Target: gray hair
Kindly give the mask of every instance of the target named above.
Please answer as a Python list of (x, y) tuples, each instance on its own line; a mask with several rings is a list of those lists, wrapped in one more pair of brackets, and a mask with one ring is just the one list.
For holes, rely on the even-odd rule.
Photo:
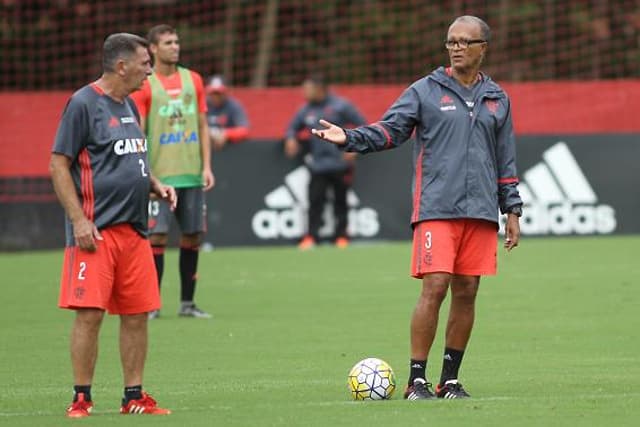
[(146, 39), (136, 35), (128, 33), (116, 33), (108, 36), (103, 45), (103, 53), (102, 60), (104, 72), (114, 72), (116, 63), (122, 59), (127, 59), (137, 52), (135, 51), (140, 47), (148, 48), (148, 43)]
[(489, 26), (485, 21), (478, 17), (470, 15), (465, 15), (459, 17), (455, 19), (451, 25), (453, 25), (460, 22), (465, 23), (470, 23), (478, 25), (481, 31), (481, 36), (485, 41), (489, 42), (491, 38), (491, 30)]

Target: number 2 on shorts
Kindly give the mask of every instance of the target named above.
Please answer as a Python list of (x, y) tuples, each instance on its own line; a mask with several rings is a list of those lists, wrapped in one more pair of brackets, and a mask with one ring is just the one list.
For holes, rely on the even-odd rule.
[(86, 280), (85, 273), (87, 267), (87, 263), (83, 261), (82, 263), (81, 261), (79, 265), (78, 280)]

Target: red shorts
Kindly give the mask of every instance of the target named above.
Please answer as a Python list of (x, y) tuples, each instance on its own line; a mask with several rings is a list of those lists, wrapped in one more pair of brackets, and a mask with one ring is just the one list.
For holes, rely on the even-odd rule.
[(128, 224), (120, 224), (100, 230), (104, 241), (97, 241), (97, 250), (93, 252), (84, 251), (77, 247), (68, 247), (65, 251), (59, 301), (59, 307), (68, 309), (95, 308), (106, 310), (111, 314), (139, 314), (159, 309), (161, 305), (157, 276), (150, 244), (148, 240), (144, 238)]
[(416, 278), (421, 278), (428, 273), (443, 272), (458, 275), (480, 276), (496, 274), (497, 266), (497, 245), (498, 241), (496, 224), (490, 221), (471, 219), (455, 219), (451, 220), (431, 220), (421, 222), (415, 225), (414, 229), (412, 267), (411, 275)]

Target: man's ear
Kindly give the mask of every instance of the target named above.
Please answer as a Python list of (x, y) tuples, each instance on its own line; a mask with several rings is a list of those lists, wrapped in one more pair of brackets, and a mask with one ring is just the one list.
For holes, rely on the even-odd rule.
[(155, 44), (150, 44), (149, 47), (149, 51), (154, 55), (156, 54), (158, 50), (158, 46)]
[(481, 60), (484, 60), (485, 56), (486, 57), (488, 50), (488, 46), (485, 42), (485, 44), (483, 44), (481, 54)]
[(126, 75), (126, 67), (127, 69), (126, 61), (123, 59), (119, 59), (116, 63), (114, 68), (115, 68), (116, 75), (117, 74), (122, 77)]

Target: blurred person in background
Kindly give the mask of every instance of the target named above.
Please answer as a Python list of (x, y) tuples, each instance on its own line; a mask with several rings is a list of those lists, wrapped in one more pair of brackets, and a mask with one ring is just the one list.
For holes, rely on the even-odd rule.
[(219, 75), (215, 75), (210, 78), (206, 87), (207, 99), (207, 120), (209, 128), (211, 141), (215, 150), (220, 150), (228, 143), (237, 143), (241, 142), (247, 138), (249, 133), (249, 122), (245, 110), (238, 100), (228, 94), (228, 88), (223, 77)]
[[(440, 68), (409, 86), (384, 115), (380, 122), (346, 131), (329, 120), (319, 122), (323, 128), (312, 133), (349, 151), (363, 153), (392, 149), (406, 142), (415, 130), (416, 138), (414, 153), (415, 175), (413, 184), (414, 206), (411, 221), (414, 232), (412, 276), (422, 280), (422, 291), (415, 308), (411, 324), (411, 343), (410, 374), (404, 398), (410, 400), (469, 398), (468, 394), (458, 379), (458, 373), (472, 331), (475, 315), (475, 304), (481, 276), (497, 274), (497, 251), (498, 211), (507, 216), (504, 247), (509, 251), (518, 245), (520, 234), (519, 218), (522, 214), (522, 202), (517, 188), (516, 147), (511, 114), (511, 102), (502, 88), (480, 70), (491, 36), (490, 28), (482, 19), (472, 16), (460, 16), (450, 25), (445, 44), (450, 60), (450, 66)], [(426, 377), (427, 360), (437, 331), (440, 308), (450, 288), (451, 301), (445, 335), (445, 347), (440, 380), (433, 393)]]
[(345, 153), (337, 147), (326, 143), (310, 132), (317, 124), (319, 119), (326, 118), (342, 127), (360, 126), (366, 123), (364, 118), (351, 102), (332, 94), (325, 78), (322, 74), (312, 74), (303, 81), (302, 88), (306, 103), (298, 110), (287, 129), (284, 147), (286, 156), (293, 158), (301, 152), (301, 142), (307, 144), (308, 155), (304, 158), (311, 174), (309, 191), (308, 231), (299, 244), (301, 251), (313, 248), (319, 240), (318, 234), (322, 224), (322, 218), (328, 189), (332, 189), (335, 221), (335, 245), (341, 248), (347, 247), (349, 243), (347, 232), (348, 218), (347, 193), (352, 184), (355, 159), (355, 153)]
[[(204, 193), (214, 187), (214, 177), (211, 167), (211, 147), (206, 116), (207, 107), (203, 81), (198, 73), (178, 65), (180, 49), (178, 34), (173, 27), (163, 24), (151, 28), (147, 37), (154, 62), (153, 72), (140, 90), (132, 94), (141, 116), (141, 127), (147, 134), (149, 146), (150, 169), (163, 183), (174, 186), (177, 190), (179, 200), (175, 215), (181, 229), (179, 264), (181, 290), (179, 315), (184, 317), (207, 318), (212, 316), (196, 306), (194, 299), (196, 285), (198, 260), (202, 236), (206, 230), (206, 207)], [(172, 214), (167, 203), (156, 199), (149, 203), (151, 241), (159, 284), (162, 280), (164, 265), (164, 256)], [(159, 316), (159, 311), (154, 311), (149, 317), (154, 318)]]

